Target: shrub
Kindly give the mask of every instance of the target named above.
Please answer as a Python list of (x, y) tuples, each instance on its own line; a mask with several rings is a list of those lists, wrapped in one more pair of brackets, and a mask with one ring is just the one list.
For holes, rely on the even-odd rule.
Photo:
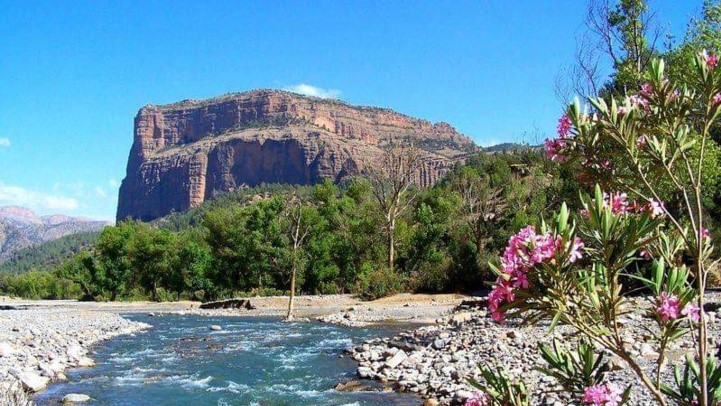
[(394, 272), (383, 266), (373, 267), (370, 263), (365, 263), (356, 284), (356, 292), (362, 300), (373, 300), (395, 294), (403, 289), (403, 285), (402, 278)]

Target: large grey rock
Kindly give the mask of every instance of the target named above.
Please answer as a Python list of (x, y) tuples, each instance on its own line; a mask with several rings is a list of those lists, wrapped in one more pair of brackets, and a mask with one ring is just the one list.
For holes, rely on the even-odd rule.
[(20, 381), (25, 389), (32, 392), (37, 392), (41, 390), (45, 389), (50, 380), (49, 378), (41, 376), (36, 373), (28, 371), (20, 373), (16, 376)]
[(408, 355), (402, 350), (398, 350), (393, 356), (386, 361), (385, 365), (390, 368), (395, 368), (408, 358)]
[(7, 342), (0, 342), (0, 357), (8, 357), (11, 355), (15, 354), (18, 350), (13, 345)]
[(63, 403), (66, 404), (83, 403), (87, 402), (91, 400), (90, 396), (89, 396), (85, 394), (69, 394), (65, 396), (64, 396), (62, 400)]

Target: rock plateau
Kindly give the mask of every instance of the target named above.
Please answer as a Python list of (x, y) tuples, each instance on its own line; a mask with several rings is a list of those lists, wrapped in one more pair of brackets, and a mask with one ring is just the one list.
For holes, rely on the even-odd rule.
[(201, 101), (189, 100), (162, 106), (149, 105), (141, 108), (135, 119), (134, 139), (127, 166), (127, 174), (120, 189), (117, 219), (122, 220), (130, 217), (147, 221), (197, 206), (206, 200), (235, 189), (267, 183), (312, 184), (328, 179), (336, 182), (359, 173), (389, 145), (411, 142), (423, 151), (423, 164), (415, 180), (422, 187), (433, 184), (456, 163), (477, 150), (476, 144), (446, 123), (434, 123), (406, 116), (388, 109), (352, 106), (337, 100), (315, 98), (277, 90), (256, 90)]

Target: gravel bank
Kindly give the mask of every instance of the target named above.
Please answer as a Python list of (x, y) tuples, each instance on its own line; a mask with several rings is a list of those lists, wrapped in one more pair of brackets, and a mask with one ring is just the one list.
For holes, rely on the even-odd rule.
[[(505, 366), (511, 377), (522, 377), (532, 392), (531, 404), (556, 406), (573, 404), (564, 394), (557, 392), (558, 388), (551, 379), (534, 369), (539, 366), (546, 366), (537, 349), (539, 343), (550, 343), (555, 339), (568, 343), (576, 339), (568, 327), (560, 326), (551, 334), (545, 326), (525, 327), (512, 324), (499, 325), (491, 321), (484, 309), (457, 313), (438, 324), (402, 333), (392, 338), (370, 340), (350, 351), (352, 357), (359, 362), (358, 377), (393, 383), (398, 390), (416, 393), (431, 400), (427, 404), (461, 404), (470, 394), (471, 387), (467, 383), (468, 378), (481, 379), (478, 364), (492, 365), (497, 364)], [(647, 327), (656, 324), (639, 313), (630, 313), (622, 321), (628, 328), (624, 340), (630, 353), (638, 359), (647, 371), (655, 370), (656, 355), (651, 345), (656, 333)], [(610, 355), (612, 370), (611, 380), (623, 387), (635, 382), (635, 378), (622, 361)], [(693, 349), (690, 341), (682, 341), (670, 347), (667, 354), (669, 365), (679, 364)], [(631, 405), (651, 405), (655, 404), (643, 388), (638, 387), (633, 390)], [(715, 313), (710, 312), (710, 334), (712, 345), (717, 346), (721, 331), (721, 326)], [(635, 309), (647, 308), (648, 304), (639, 298)], [(666, 381), (672, 380), (671, 368), (667, 368)], [(719, 304), (719, 296), (714, 296), (711, 301)]]
[(36, 392), (45, 388), (50, 382), (66, 379), (63, 372), (68, 368), (87, 367), (95, 364), (88, 354), (90, 347), (97, 342), (110, 339), (119, 335), (132, 334), (151, 327), (147, 324), (129, 321), (113, 313), (49, 307), (36, 307), (25, 310), (0, 310), (0, 392), (5, 397), (0, 400), (0, 405), (22, 404), (23, 392)]

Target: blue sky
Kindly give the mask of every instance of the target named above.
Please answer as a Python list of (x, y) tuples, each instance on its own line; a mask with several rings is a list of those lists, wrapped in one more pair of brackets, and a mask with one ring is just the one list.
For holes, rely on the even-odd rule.
[[(586, 2), (582, 0), (374, 1), (148, 1), (0, 1), (0, 205), (15, 204), (33, 208), (43, 214), (59, 212), (108, 219), (115, 217), (118, 186), (125, 173), (125, 166), (132, 140), (133, 118), (140, 106), (213, 96), (257, 88), (289, 88), (303, 84), (333, 93), (349, 103), (387, 107), (433, 121), (447, 121), (482, 145), (511, 141), (530, 141), (523, 135), (537, 128), (551, 134), (561, 108), (553, 93), (553, 80), (560, 69), (572, 61), (574, 37), (580, 33)], [(701, 1), (651, 1), (659, 19), (675, 34), (683, 34), (688, 17), (698, 12)]]

